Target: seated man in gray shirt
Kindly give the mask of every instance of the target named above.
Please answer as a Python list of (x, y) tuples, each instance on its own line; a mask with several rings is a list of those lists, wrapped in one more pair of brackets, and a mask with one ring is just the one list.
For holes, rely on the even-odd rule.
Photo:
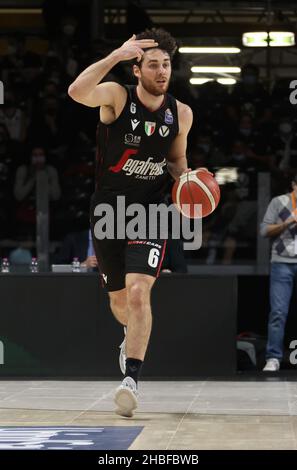
[(283, 343), (285, 327), (291, 298), (295, 280), (297, 276), (297, 211), (296, 207), (297, 193), (297, 173), (292, 182), (292, 192), (278, 196), (272, 199), (266, 211), (260, 230), (262, 235), (273, 238), (272, 247), (271, 262), (270, 285), (270, 313), (268, 327), (268, 340), (266, 350), (266, 364), (263, 371), (275, 371), (279, 370), (281, 361), (283, 356)]

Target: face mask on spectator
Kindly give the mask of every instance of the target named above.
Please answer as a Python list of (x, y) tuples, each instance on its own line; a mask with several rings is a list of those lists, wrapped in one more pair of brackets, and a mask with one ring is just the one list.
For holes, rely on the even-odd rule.
[(251, 134), (252, 130), (253, 129), (247, 128), (239, 128), (240, 133), (245, 136), (249, 136)]
[(257, 77), (256, 75), (248, 74), (243, 76), (243, 81), (244, 83), (249, 85), (251, 84), (255, 84), (257, 81)]
[(281, 123), (279, 127), (280, 132), (285, 133), (283, 134), (288, 134), (290, 133), (292, 129), (292, 125), (290, 123), (286, 122), (285, 123)]
[(45, 162), (45, 155), (43, 154), (39, 154), (35, 155), (33, 154), (31, 158), (32, 158), (32, 164), (35, 165), (39, 166), (44, 164)]

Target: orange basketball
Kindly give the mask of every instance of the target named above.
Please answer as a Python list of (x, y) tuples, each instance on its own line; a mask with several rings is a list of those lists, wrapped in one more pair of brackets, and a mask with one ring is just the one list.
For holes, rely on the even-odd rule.
[(204, 168), (198, 169), (182, 174), (178, 180), (176, 180), (172, 189), (172, 198), (179, 211), (185, 216), (189, 218), (198, 218), (205, 217), (213, 212), (216, 208), (220, 199), (220, 189), (215, 177)]

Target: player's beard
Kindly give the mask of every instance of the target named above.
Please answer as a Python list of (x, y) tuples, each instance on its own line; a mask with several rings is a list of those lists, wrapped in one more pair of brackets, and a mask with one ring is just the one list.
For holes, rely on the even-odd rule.
[(143, 77), (141, 77), (140, 80), (142, 87), (149, 93), (154, 96), (160, 96), (164, 95), (167, 91), (169, 86), (169, 82), (166, 82), (166, 86), (164, 87), (162, 91), (154, 84), (150, 82)]

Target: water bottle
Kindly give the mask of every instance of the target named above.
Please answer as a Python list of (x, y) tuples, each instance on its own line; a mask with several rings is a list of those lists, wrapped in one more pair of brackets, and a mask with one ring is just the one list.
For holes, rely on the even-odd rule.
[(72, 272), (80, 272), (80, 262), (78, 258), (76, 256), (74, 259), (73, 257), (72, 266)]
[(33, 273), (38, 273), (38, 262), (36, 258), (34, 257), (32, 257), (31, 265), (30, 268), (30, 272)]
[(7, 258), (3, 258), (2, 261), (1, 268), (1, 272), (4, 273), (9, 273), (10, 271), (10, 266), (9, 262)]

